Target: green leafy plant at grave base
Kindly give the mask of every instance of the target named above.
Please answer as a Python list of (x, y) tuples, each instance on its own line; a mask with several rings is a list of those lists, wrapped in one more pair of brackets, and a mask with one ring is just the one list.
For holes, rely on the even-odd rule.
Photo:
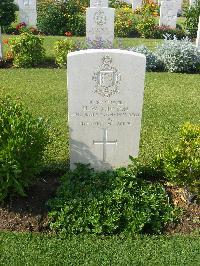
[(195, 4), (191, 6), (190, 6), (185, 10), (184, 15), (186, 19), (185, 22), (185, 27), (187, 31), (188, 31), (191, 38), (196, 38), (198, 27), (199, 18), (200, 14), (200, 0), (196, 0)]
[(159, 61), (162, 62), (163, 66), (166, 71), (173, 72), (191, 73), (199, 71), (200, 63), (200, 51), (195, 47), (191, 41), (187, 38), (181, 40), (177, 40), (175, 36), (173, 40), (168, 40), (167, 35), (163, 43), (158, 46), (155, 53)]
[(63, 67), (67, 65), (67, 54), (70, 52), (75, 51), (77, 46), (75, 42), (72, 40), (67, 38), (63, 40), (61, 40), (56, 42), (54, 47), (55, 59), (56, 64), (60, 67)]
[(25, 188), (29, 186), (34, 180), (35, 174), (39, 171), (45, 149), (48, 142), (48, 135), (45, 121), (42, 118), (36, 119), (23, 107), (21, 103), (13, 101), (9, 96), (7, 96), (0, 99), (0, 201), (4, 199), (5, 197), (14, 193), (17, 193), (23, 196), (25, 195)]
[(160, 169), (163, 168), (163, 171), (167, 180), (177, 185), (185, 187), (191, 192), (196, 194), (200, 197), (200, 125), (193, 125), (187, 122), (182, 128), (180, 132), (180, 141), (178, 145), (174, 148), (172, 148), (165, 154), (164, 158), (160, 159), (160, 166), (158, 166)]
[(34, 34), (27, 31), (22, 33), (17, 37), (13, 39), (9, 40), (10, 51), (13, 57), (13, 65), (16, 67), (21, 67), (26, 68), (36, 66), (42, 62), (43, 62), (45, 55), (45, 51), (43, 47), (43, 41), (44, 40), (39, 37), (34, 35)]
[(158, 233), (162, 231), (163, 227), (166, 223), (176, 218), (175, 209), (169, 204), (167, 195), (162, 185), (149, 183), (137, 178), (138, 168), (134, 163), (127, 168), (121, 168), (111, 171), (97, 172), (85, 165), (78, 164), (76, 169), (62, 177), (62, 182), (60, 188), (58, 189), (56, 198), (51, 200), (49, 204), (51, 211), (49, 212), (50, 224), (51, 229), (60, 232), (68, 234), (90, 233), (99, 234), (118, 234), (122, 232), (129, 234), (142, 233), (146, 232), (151, 233)]

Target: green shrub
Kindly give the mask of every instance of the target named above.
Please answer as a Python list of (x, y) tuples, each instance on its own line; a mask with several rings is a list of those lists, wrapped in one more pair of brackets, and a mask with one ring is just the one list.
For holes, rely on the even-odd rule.
[(0, 201), (4, 199), (7, 196), (15, 192), (21, 195), (25, 195), (25, 188), (29, 186), (34, 180), (35, 175), (39, 170), (45, 148), (48, 142), (48, 135), (46, 131), (45, 121), (41, 118), (37, 119), (32, 116), (22, 105), (21, 103), (13, 101), (10, 97), (5, 97), (0, 100)]
[(14, 2), (14, 0), (1, 0), (0, 3), (0, 26), (8, 26), (13, 22), (15, 21), (16, 16), (15, 12), (17, 11), (17, 7)]
[(192, 42), (187, 38), (181, 40), (177, 40), (174, 36), (174, 40), (169, 40), (166, 38), (163, 43), (160, 44), (156, 49), (156, 55), (159, 61), (162, 62), (163, 66), (166, 71), (173, 72), (180, 72), (185, 73), (196, 72), (199, 70), (200, 62), (200, 51), (196, 48), (198, 47), (194, 46)]
[(198, 28), (198, 24), (200, 13), (200, 0), (196, 0), (195, 4), (187, 8), (184, 13), (185, 19), (186, 17), (185, 24), (186, 30), (188, 31), (191, 38), (196, 38)]
[(179, 28), (173, 29), (167, 26), (160, 26), (156, 25), (153, 30), (153, 35), (152, 37), (156, 39), (164, 39), (164, 36), (168, 35), (169, 38), (173, 39), (174, 37), (174, 35), (177, 39), (181, 39), (185, 37), (186, 37), (186, 35), (185, 31), (181, 28)]
[(200, 125), (193, 125), (187, 122), (182, 128), (180, 134), (180, 140), (179, 144), (175, 147), (171, 148), (166, 154), (162, 160), (162, 166), (164, 170), (165, 176), (168, 181), (180, 186), (186, 187), (190, 192), (197, 193), (200, 197)]
[(51, 209), (49, 214), (50, 220), (50, 225), (51, 229), (68, 234), (88, 233), (101, 234), (117, 234), (122, 232), (131, 234), (144, 232), (155, 233), (162, 231), (164, 225), (175, 217), (173, 208), (168, 202), (168, 197), (162, 185), (149, 183), (136, 177), (139, 170), (135, 165), (125, 168), (121, 168), (116, 170), (103, 172), (96, 172), (85, 165), (78, 164), (75, 170), (63, 176), (61, 185), (58, 190), (56, 198), (48, 202)]
[(137, 19), (133, 12), (131, 8), (126, 7), (124, 8), (120, 8), (116, 10), (115, 21), (115, 36), (120, 37), (125, 37), (136, 36), (137, 34), (136, 26), (137, 24)]
[(37, 26), (40, 31), (46, 34), (55, 35), (64, 35), (65, 32), (70, 32), (74, 35), (85, 35), (85, 9), (88, 3), (88, 1), (75, 0), (65, 1), (44, 0), (38, 3), (38, 21)]
[(131, 8), (131, 4), (129, 4), (120, 0), (109, 0), (109, 7), (116, 8), (114, 9), (123, 8)]
[(153, 38), (154, 30), (154, 28), (156, 24), (155, 17), (147, 14), (146, 14), (140, 18), (136, 27), (138, 32), (141, 36), (141, 37), (146, 38)]
[(67, 38), (63, 40), (61, 40), (56, 42), (54, 47), (55, 59), (56, 63), (59, 67), (63, 67), (67, 65), (67, 54), (70, 52), (74, 51), (76, 48), (76, 43), (72, 40)]
[(43, 47), (43, 41), (44, 40), (39, 37), (34, 35), (34, 34), (27, 31), (22, 33), (17, 37), (13, 39), (9, 40), (10, 50), (12, 54), (13, 58), (13, 65), (16, 67), (21, 67), (26, 68), (36, 66), (40, 64), (44, 59), (45, 55), (45, 51)]
[(41, 2), (38, 6), (37, 26), (39, 30), (40, 31), (46, 34), (53, 35), (62, 35), (65, 33), (64, 32), (68, 31), (67, 26), (67, 18), (65, 17), (65, 13), (62, 9), (62, 5), (58, 3), (54, 3), (53, 1), (43, 1), (45, 2)]
[(74, 16), (74, 21), (72, 22), (71, 29), (72, 34), (78, 36), (85, 36), (86, 34), (86, 17), (84, 13), (84, 15), (80, 14), (78, 14)]

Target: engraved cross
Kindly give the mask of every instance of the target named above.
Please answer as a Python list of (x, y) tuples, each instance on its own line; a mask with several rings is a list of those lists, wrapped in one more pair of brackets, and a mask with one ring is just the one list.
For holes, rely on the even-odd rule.
[(108, 140), (108, 131), (107, 129), (103, 129), (103, 140), (101, 141), (97, 141), (93, 140), (93, 144), (96, 145), (103, 145), (103, 162), (106, 162), (107, 149), (107, 145), (117, 145), (118, 141), (117, 143), (117, 140), (112, 140), (114, 141)]

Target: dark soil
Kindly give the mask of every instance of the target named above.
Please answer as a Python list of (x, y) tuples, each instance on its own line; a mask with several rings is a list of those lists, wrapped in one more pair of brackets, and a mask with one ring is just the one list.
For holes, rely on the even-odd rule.
[(50, 176), (51, 177), (45, 177), (39, 181), (27, 191), (27, 197), (16, 197), (9, 200), (3, 204), (0, 205), (0, 231), (4, 230), (7, 231), (26, 231), (33, 232), (49, 231), (48, 225), (48, 221), (47, 217), (48, 209), (46, 202), (55, 195), (56, 190), (58, 186), (58, 179)]
[[(27, 191), (27, 197), (16, 197), (9, 200), (5, 203), (0, 205), (0, 231), (41, 232), (49, 232), (48, 221), (48, 216), (47, 218), (48, 208), (46, 202), (55, 195), (56, 190), (59, 184), (58, 179), (53, 176), (45, 177), (39, 181)], [(196, 230), (200, 229), (200, 205), (194, 202), (190, 203), (187, 201), (187, 197), (186, 193), (182, 189), (175, 187), (167, 187), (167, 191), (170, 198), (176, 206), (183, 208), (183, 213), (178, 223), (171, 223), (166, 229), (167, 234), (181, 233), (185, 234), (190, 233)]]
[[(46, 58), (42, 63), (36, 66), (36, 68), (50, 68), (48, 69), (58, 68), (58, 66), (56, 64), (54, 59), (50, 58)], [(0, 68), (8, 69), (9, 68), (14, 68), (13, 65), (12, 60), (9, 60), (5, 61), (0, 61)]]

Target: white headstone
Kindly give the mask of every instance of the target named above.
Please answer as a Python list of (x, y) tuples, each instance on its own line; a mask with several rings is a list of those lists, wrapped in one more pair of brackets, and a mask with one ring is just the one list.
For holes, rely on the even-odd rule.
[(176, 0), (177, 2), (177, 8), (179, 13), (181, 13), (182, 9), (182, 0)]
[(196, 4), (196, 0), (189, 0), (190, 7), (191, 6)]
[(99, 41), (112, 44), (114, 39), (114, 9), (112, 8), (87, 8), (86, 13), (86, 37), (88, 41), (89, 42), (93, 43), (97, 41)]
[(138, 157), (142, 111), (145, 71), (146, 61), (145, 56), (140, 54), (124, 50), (106, 49), (92, 49), (83, 51), (73, 52), (68, 54), (67, 64), (68, 80), (68, 104), (69, 112), (68, 112), (70, 136), (70, 165), (72, 170), (76, 163), (89, 164), (97, 170), (107, 169), (129, 165), (129, 155)]
[(108, 7), (108, 0), (90, 0), (90, 7)]
[(18, 0), (19, 10), (19, 12), (20, 22), (24, 22), (29, 26), (36, 26), (37, 22), (37, 13), (36, 4), (36, 0)]
[(199, 49), (200, 47), (200, 15), (199, 17), (198, 30), (197, 32), (196, 45)]
[(132, 9), (135, 10), (138, 8), (140, 8), (142, 6), (142, 2), (144, 1), (141, 0), (132, 0)]
[(176, 0), (163, 0), (165, 1), (161, 1), (160, 12), (160, 16), (159, 25), (162, 26), (167, 26), (171, 28), (176, 28), (177, 16), (178, 9)]

